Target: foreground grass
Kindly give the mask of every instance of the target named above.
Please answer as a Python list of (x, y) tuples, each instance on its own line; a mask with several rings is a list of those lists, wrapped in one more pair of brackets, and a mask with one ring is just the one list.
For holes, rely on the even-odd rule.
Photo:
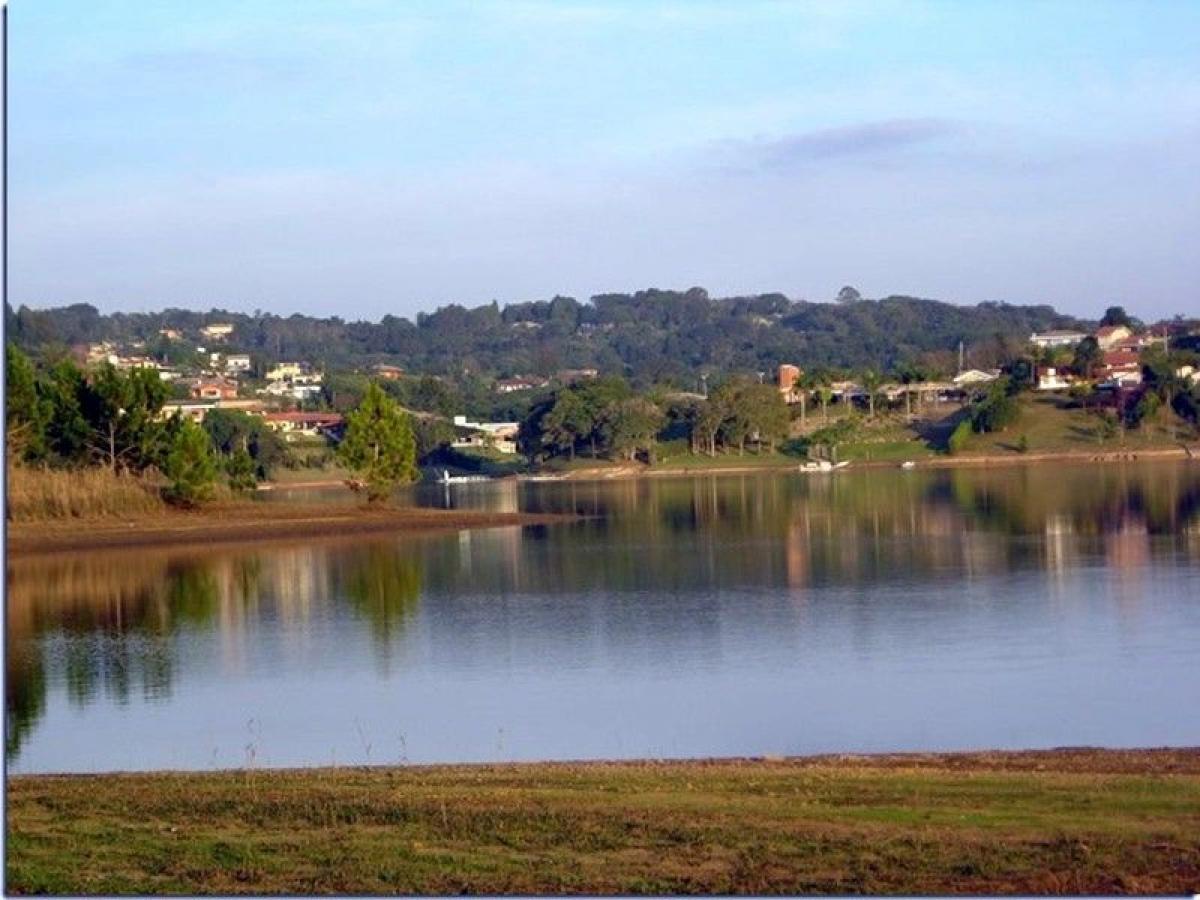
[(1192, 892), (1200, 882), (1200, 751), (1113, 751), (675, 763), (581, 764), (9, 778), (6, 887), (14, 893), (219, 893), (848, 892), (946, 893), (951, 892)]
[(68, 469), (32, 468), (20, 465), (8, 465), (7, 470), (6, 501), (6, 517), (8, 521), (29, 522), (76, 519), (110, 518), (158, 514), (167, 510), (157, 487), (131, 474), (95, 467)]

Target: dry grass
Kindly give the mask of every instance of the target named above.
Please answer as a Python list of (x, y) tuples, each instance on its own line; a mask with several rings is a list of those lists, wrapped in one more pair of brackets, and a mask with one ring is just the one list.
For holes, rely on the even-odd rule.
[(1200, 754), (1196, 750), (1082, 751), (1061, 752), (607, 764), (551, 764), (9, 778), (6, 887), (10, 893), (891, 893), (1192, 893), (1200, 882)]
[(11, 522), (30, 522), (67, 519), (93, 519), (135, 516), (162, 512), (165, 507), (157, 488), (142, 479), (127, 473), (115, 473), (103, 468), (88, 468), (64, 470), (9, 465), (7, 470), (6, 517)]

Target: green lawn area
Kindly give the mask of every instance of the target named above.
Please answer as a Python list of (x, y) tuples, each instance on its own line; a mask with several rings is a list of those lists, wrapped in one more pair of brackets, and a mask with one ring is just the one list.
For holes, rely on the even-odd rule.
[(6, 885), (10, 893), (974, 893), (1191, 893), (1200, 882), (1200, 754), (1195, 750), (1091, 751), (838, 759), (567, 764), (142, 774), (8, 778)]
[[(1185, 422), (1165, 409), (1154, 421), (1143, 423), (1139, 428), (1127, 430), (1107, 440), (1099, 440), (1100, 420), (1095, 414), (1080, 408), (1069, 408), (1067, 398), (1059, 395), (1035, 394), (1022, 396), (1019, 420), (1003, 432), (972, 435), (965, 447), (964, 453), (1015, 453), (1022, 434), (1026, 437), (1029, 453), (1082, 451), (1111, 452), (1177, 445), (1178, 441), (1195, 436)], [(1173, 437), (1171, 428), (1173, 423), (1175, 428)]]

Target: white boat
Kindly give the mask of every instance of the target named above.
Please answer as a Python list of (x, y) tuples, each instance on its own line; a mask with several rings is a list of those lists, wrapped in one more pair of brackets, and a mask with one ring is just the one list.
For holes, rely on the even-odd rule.
[(849, 465), (848, 461), (839, 462), (835, 464), (827, 460), (813, 460), (800, 464), (799, 471), (803, 473), (824, 473), (842, 469)]
[(916, 465), (913, 461), (904, 461), (900, 466), (901, 469), (908, 470), (914, 469)]
[(486, 482), (494, 480), (487, 476), (479, 475), (451, 476), (448, 471), (444, 469), (440, 483), (447, 485), (454, 484), (469, 483)]

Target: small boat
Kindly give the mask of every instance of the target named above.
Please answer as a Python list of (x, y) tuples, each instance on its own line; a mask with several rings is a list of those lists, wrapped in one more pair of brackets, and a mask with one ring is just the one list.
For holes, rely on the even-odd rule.
[(900, 464), (900, 468), (904, 470), (910, 470), (916, 467), (916, 463), (910, 460), (909, 461), (905, 461)]
[(453, 484), (470, 483), (486, 482), (494, 480), (488, 476), (480, 475), (451, 476), (448, 471), (444, 469), (439, 483), (447, 485)]
[(835, 464), (827, 460), (813, 460), (800, 464), (799, 471), (803, 473), (826, 473), (845, 468), (849, 465), (848, 461), (839, 462)]

